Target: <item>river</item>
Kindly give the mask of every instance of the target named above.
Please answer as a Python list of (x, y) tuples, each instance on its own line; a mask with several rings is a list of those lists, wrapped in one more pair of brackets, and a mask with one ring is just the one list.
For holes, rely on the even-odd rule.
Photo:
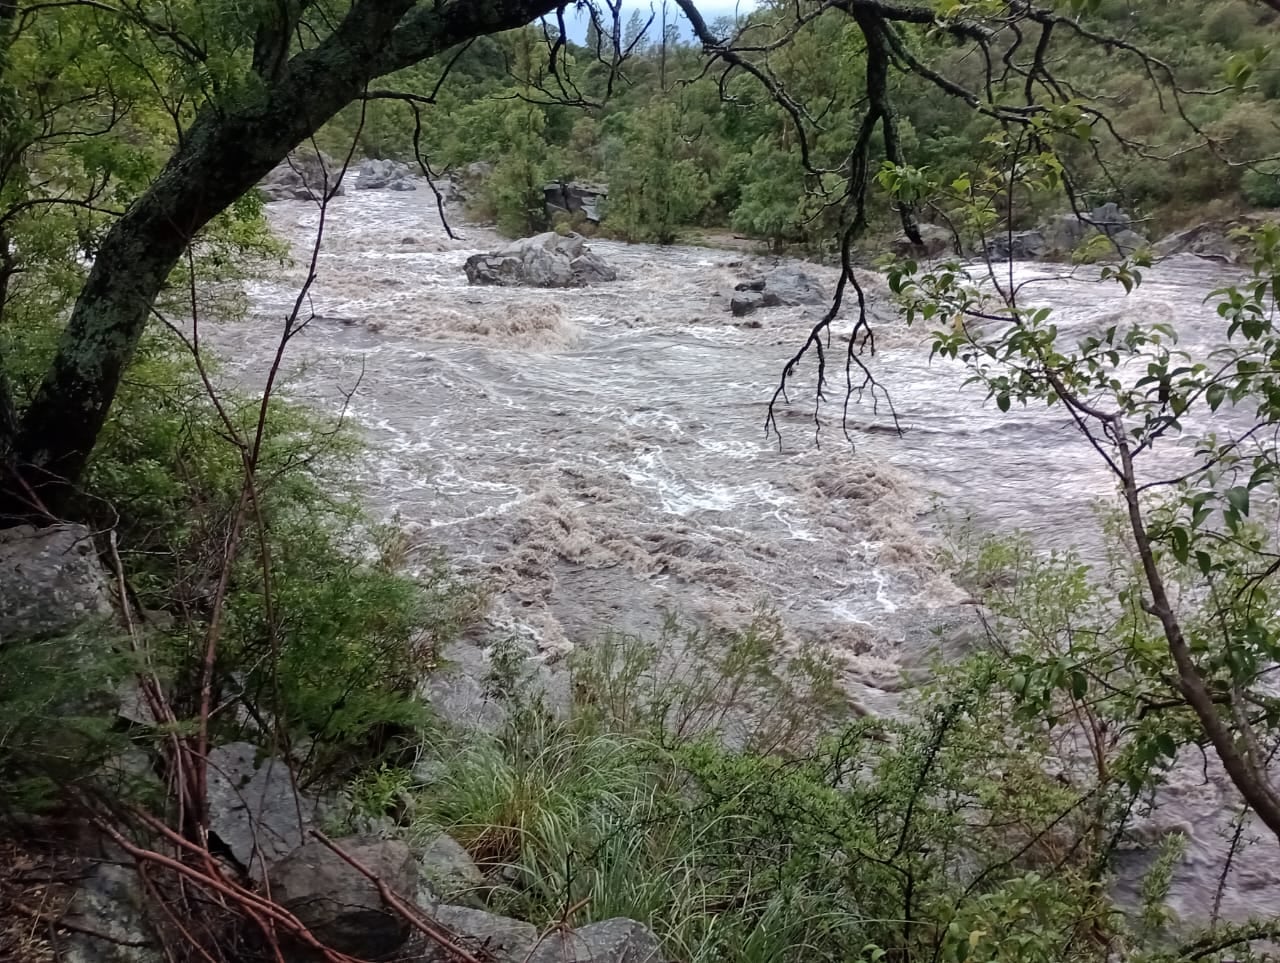
[[(570, 290), (470, 287), (461, 268), (467, 256), (501, 243), (486, 229), (455, 222), (458, 240), (446, 237), (429, 190), (412, 193), (360, 191), (331, 202), (309, 307), (317, 315), (291, 345), (289, 391), (336, 411), (356, 384), (348, 408), (370, 439), (373, 454), (357, 467), (382, 512), (397, 516), (421, 550), (439, 547), (495, 589), (489, 625), (551, 658), (609, 628), (652, 633), (668, 609), (712, 625), (739, 625), (762, 603), (780, 614), (791, 642), (817, 639), (837, 652), (848, 691), (869, 712), (893, 711), (904, 668), (919, 667), (934, 640), (928, 627), (968, 625), (973, 608), (936, 561), (936, 529), (948, 518), (969, 516), (980, 529), (1028, 528), (1043, 547), (1091, 546), (1091, 505), (1114, 490), (1103, 466), (1060, 408), (996, 411), (954, 363), (930, 363), (927, 331), (908, 328), (889, 311), (883, 279), (863, 276), (878, 313), (875, 373), (888, 388), (905, 433), (891, 433), (886, 413), (851, 407), (852, 447), (839, 431), (839, 390), (815, 439), (810, 366), (778, 410), (781, 441), (764, 433), (767, 406), (786, 358), (800, 343), (821, 308), (771, 308), (753, 315), (759, 327), (741, 326), (718, 296), (762, 259), (721, 250), (592, 242), (591, 248), (620, 271), (617, 282)], [(1224, 279), (1222, 266), (1180, 257), (1151, 271), (1132, 297), (1093, 281), (1097, 270), (1021, 264), (1016, 270), (1070, 334), (1132, 318), (1168, 320), (1193, 342), (1212, 338), (1214, 314), (1202, 301)], [(1170, 901), (1184, 915), (1202, 916), (1216, 887), (1231, 796), (1221, 783), (1185, 766), (1149, 824), (1153, 833), (1182, 828), (1191, 840)], [(246, 321), (224, 326), (216, 337), (251, 369), (270, 352), (302, 279), (320, 214), (314, 204), (284, 201), (267, 207), (274, 230), (294, 244), (297, 265), (247, 287), (252, 309)], [(1280, 906), (1280, 856), (1273, 841), (1253, 844), (1228, 881), (1223, 913), (1236, 919)], [(832, 290), (834, 270), (804, 265)]]

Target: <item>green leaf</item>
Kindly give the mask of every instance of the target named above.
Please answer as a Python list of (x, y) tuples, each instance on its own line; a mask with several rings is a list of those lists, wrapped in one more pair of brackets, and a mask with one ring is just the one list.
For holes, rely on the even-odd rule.
[(1248, 487), (1237, 486), (1228, 490), (1225, 494), (1226, 499), (1235, 513), (1242, 517), (1249, 516), (1250, 498)]

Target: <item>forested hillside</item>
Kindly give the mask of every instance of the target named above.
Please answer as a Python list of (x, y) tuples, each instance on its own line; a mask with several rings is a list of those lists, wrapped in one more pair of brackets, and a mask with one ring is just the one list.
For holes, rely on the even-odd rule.
[[(614, 71), (596, 30), (581, 45), (568, 41), (552, 71), (543, 55), (549, 23), (478, 40), (451, 60), (414, 68), (396, 79), (398, 90), (431, 97), (447, 64), (452, 77), (422, 110), (418, 148), (434, 170), (445, 171), (479, 161), (497, 163), (496, 175), (479, 208), (514, 235), (545, 227), (540, 187), (551, 180), (604, 181), (614, 194), (608, 229), (630, 240), (669, 240), (685, 225), (724, 227), (780, 245), (829, 243), (836, 217), (824, 212), (839, 190), (804, 170), (793, 117), (747, 73), (709, 70), (675, 3), (667, 1), (665, 41), (660, 3), (649, 17), (633, 13), (622, 37), (623, 65)], [(1084, 33), (1067, 39), (1050, 66), (1064, 99), (1097, 106), (1092, 142), (1075, 148), (1082, 173), (1075, 187), (1085, 208), (1112, 200), (1131, 212), (1154, 236), (1237, 211), (1280, 206), (1277, 157), (1280, 153), (1280, 62), (1266, 54), (1280, 32), (1280, 13), (1242, 0), (1225, 2), (1103, 0), (1087, 5), (1083, 28), (1133, 45), (1099, 45)], [(865, 105), (866, 48), (858, 27), (836, 9), (796, 32), (785, 0), (771, 0), (738, 21), (718, 24), (803, 107), (814, 168), (838, 173), (846, 166), (854, 114)], [(892, 79), (903, 157), (947, 182), (968, 172), (990, 152), (984, 141), (999, 125), (920, 76), (905, 74)], [(362, 152), (413, 161), (415, 118), (406, 102), (375, 100), (347, 110), (333, 131), (335, 142), (358, 128)], [(981, 89), (985, 64), (971, 48), (929, 29), (916, 29), (910, 39), (921, 59), (968, 89)], [(992, 96), (1014, 103), (1022, 96), (1025, 77), (1006, 68)], [(1041, 197), (1019, 214), (1025, 225), (1054, 200)], [(873, 227), (892, 230), (890, 212), (873, 206)], [(953, 16), (982, 4), (943, 3)]]

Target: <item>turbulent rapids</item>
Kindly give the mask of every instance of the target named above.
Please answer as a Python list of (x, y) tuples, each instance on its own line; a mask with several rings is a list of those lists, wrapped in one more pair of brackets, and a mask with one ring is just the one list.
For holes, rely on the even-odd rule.
[[(893, 712), (904, 670), (924, 665), (938, 625), (960, 636), (973, 608), (936, 561), (935, 536), (943, 520), (970, 517), (979, 527), (1032, 529), (1043, 546), (1091, 548), (1090, 504), (1112, 491), (1104, 468), (1059, 409), (1021, 409), (1002, 415), (967, 386), (959, 365), (930, 364), (927, 331), (908, 328), (891, 313), (883, 281), (868, 274), (864, 286), (879, 305), (875, 364), (906, 433), (892, 433), (886, 408), (850, 407), (851, 448), (840, 429), (840, 404), (830, 404), (815, 437), (812, 365), (804, 367), (777, 413), (782, 439), (764, 435), (766, 409), (785, 360), (801, 342), (821, 309), (776, 307), (753, 314), (749, 328), (716, 295), (752, 269), (754, 259), (728, 251), (592, 242), (592, 249), (620, 271), (616, 282), (575, 289), (469, 287), (462, 266), (467, 257), (501, 243), (488, 230), (458, 223), (456, 241), (443, 230), (431, 194), (361, 191), (331, 202), (311, 298), (315, 318), (293, 344), (290, 391), (334, 411), (344, 404), (366, 433), (373, 453), (360, 468), (381, 512), (396, 516), (423, 551), (443, 547), (455, 563), (485, 579), (495, 594), (489, 620), (494, 635), (516, 635), (550, 660), (607, 628), (653, 632), (669, 610), (711, 625), (740, 625), (762, 604), (779, 613), (791, 644), (813, 639), (835, 650), (851, 697), (870, 712)], [(1204, 295), (1223, 280), (1222, 268), (1189, 257), (1154, 269), (1132, 297), (1054, 266), (1023, 265), (1018, 269), (1072, 335), (1130, 317), (1161, 316), (1192, 342), (1211, 331)], [(1218, 783), (1188, 769), (1152, 818), (1152, 832), (1183, 829), (1191, 840), (1172, 898), (1180, 912), (1204, 913), (1220, 873), (1227, 797)], [(243, 360), (269, 357), (283, 316), (292, 308), (319, 220), (315, 204), (285, 201), (268, 207), (275, 230), (294, 245), (298, 266), (249, 285), (250, 317), (218, 330), (223, 351)], [(1263, 841), (1233, 871), (1223, 909), (1232, 915), (1273, 910), (1280, 893), (1280, 861)], [(804, 267), (832, 287), (834, 271)]]

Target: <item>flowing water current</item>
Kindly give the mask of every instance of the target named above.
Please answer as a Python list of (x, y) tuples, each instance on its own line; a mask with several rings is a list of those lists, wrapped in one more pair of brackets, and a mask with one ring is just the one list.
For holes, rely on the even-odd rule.
[[(836, 652), (852, 697), (870, 712), (893, 712), (904, 669), (921, 668), (935, 640), (929, 626), (969, 624), (972, 606), (937, 561), (937, 533), (946, 518), (970, 518), (981, 529), (1028, 528), (1042, 547), (1096, 549), (1092, 504), (1114, 491), (1104, 467), (1059, 408), (997, 411), (953, 363), (929, 363), (928, 331), (907, 328), (890, 310), (883, 280), (863, 277), (878, 318), (876, 369), (907, 432), (895, 434), (884, 406), (853, 405), (849, 413), (853, 448), (839, 431), (840, 403), (825, 409), (826, 427), (814, 436), (811, 363), (776, 411), (782, 442), (764, 432), (767, 407), (783, 365), (822, 308), (763, 309), (742, 326), (718, 294), (759, 267), (760, 259), (728, 251), (592, 242), (592, 249), (620, 271), (617, 282), (570, 290), (470, 287), (461, 267), (467, 256), (502, 243), (486, 229), (455, 222), (456, 240), (446, 236), (429, 190), (412, 193), (361, 191), (331, 202), (308, 308), (317, 314), (289, 348), (289, 391), (336, 412), (345, 404), (373, 449), (359, 469), (383, 515), (395, 515), (422, 548), (439, 547), (494, 588), (491, 629), (524, 639), (550, 660), (608, 628), (652, 633), (669, 609), (709, 625), (740, 626), (760, 604), (779, 613), (792, 643), (816, 639)], [(1191, 344), (1217, 336), (1205, 293), (1233, 278), (1220, 266), (1189, 258), (1162, 264), (1131, 297), (1059, 266), (1021, 265), (1017, 272), (1070, 336), (1133, 318), (1169, 320)], [(1191, 840), (1170, 901), (1189, 918), (1206, 916), (1219, 880), (1234, 796), (1196, 765), (1183, 768), (1146, 825), (1153, 837), (1178, 829)], [(215, 338), (241, 375), (260, 373), (304, 277), (320, 214), (314, 204), (283, 201), (267, 208), (275, 230), (293, 245), (296, 266), (248, 286), (251, 309), (246, 321), (221, 326)], [(1229, 873), (1222, 910), (1232, 918), (1280, 907), (1280, 854), (1265, 836), (1248, 846)], [(803, 266), (832, 289), (833, 270)]]

